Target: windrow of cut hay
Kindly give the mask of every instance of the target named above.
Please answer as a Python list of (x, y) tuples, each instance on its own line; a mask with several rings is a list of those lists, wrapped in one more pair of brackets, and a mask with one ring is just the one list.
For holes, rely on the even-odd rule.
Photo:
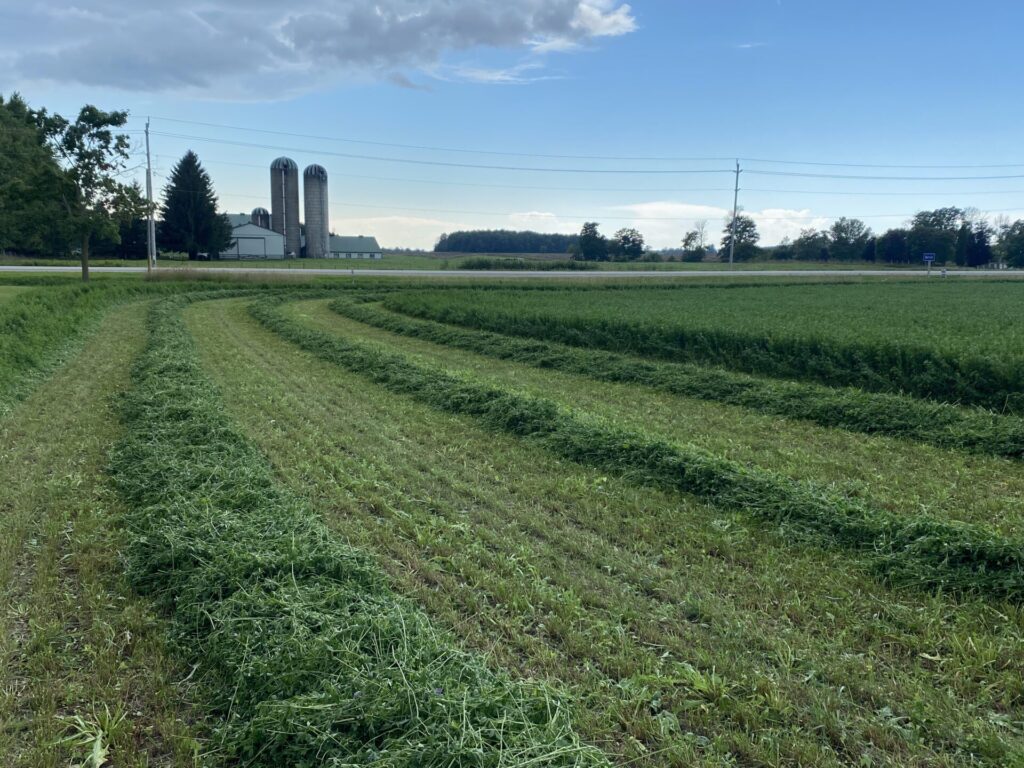
[(642, 484), (693, 494), (718, 505), (744, 510), (762, 520), (784, 524), (792, 534), (804, 533), (856, 553), (889, 580), (930, 590), (973, 593), (1018, 602), (1024, 594), (1024, 543), (977, 526), (937, 520), (927, 515), (907, 516), (884, 511), (810, 483), (797, 482), (768, 471), (721, 458), (693, 446), (671, 444), (571, 413), (550, 401), (498, 388), (413, 362), (401, 355), (305, 327), (283, 315), (276, 300), (252, 304), (253, 318), (286, 339), (325, 360), (362, 375), (396, 393), (406, 395), (444, 411), (473, 416), (492, 429), (521, 436), (562, 457), (619, 474)]
[[(647, 322), (613, 315), (578, 317), (566, 312), (551, 314), (504, 302), (499, 295), (484, 295), (477, 302), (465, 300), (468, 296), (439, 292), (404, 292), (388, 295), (387, 308), (415, 317), (491, 332), (557, 342), (589, 349), (600, 349), (677, 362), (690, 362), (720, 366), (752, 374), (907, 395), (1024, 415), (1024, 365), (986, 356), (876, 338), (863, 341), (810, 332), (815, 328), (811, 323), (806, 334), (782, 333), (759, 327), (717, 327), (712, 324), (691, 325), (684, 321)], [(603, 298), (594, 292), (580, 292), (579, 301), (600, 302)]]
[(312, 509), (277, 485), (265, 457), (230, 425), (217, 392), (200, 368), (195, 345), (181, 318), (181, 298), (158, 304), (149, 318), (150, 341), (133, 372), (133, 387), (122, 406), (126, 435), (112, 457), (112, 474), (128, 506), (126, 570), (133, 587), (152, 598), (170, 620), (182, 650), (196, 665), (212, 711), (222, 718), (209, 762), (263, 766), (506, 766), (585, 767), (609, 765), (601, 752), (580, 744), (572, 729), (566, 701), (545, 684), (514, 680), (489, 668), (481, 656), (460, 651), (451, 636), (435, 627), (420, 610), (394, 594), (371, 558), (334, 538)]
[(14, 300), (0, 307), (0, 417), (29, 392), (33, 386), (54, 370), (89, 330), (95, 327), (104, 312), (116, 304), (155, 294), (151, 287), (136, 281), (102, 281), (90, 285), (70, 284), (65, 280), (35, 281), (25, 283), (48, 286), (26, 290)]
[(414, 318), (372, 305), (363, 297), (338, 299), (329, 304), (332, 310), (351, 319), (394, 333), (505, 360), (586, 376), (601, 381), (642, 385), (676, 395), (739, 406), (762, 413), (809, 421), (828, 427), (903, 438), (944, 447), (1021, 459), (1024, 455), (1024, 418), (998, 415), (982, 409), (951, 406), (910, 397), (768, 379), (686, 363), (664, 363), (595, 350), (585, 350), (552, 342), (480, 331)]

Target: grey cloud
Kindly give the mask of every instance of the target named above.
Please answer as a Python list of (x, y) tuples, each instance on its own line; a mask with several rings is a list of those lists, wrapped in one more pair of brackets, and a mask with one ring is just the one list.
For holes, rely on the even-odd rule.
[(23, 81), (46, 80), (145, 91), (186, 91), (221, 97), (250, 98), (285, 97), (343, 77), (383, 79), (407, 87), (411, 81), (401, 69), (433, 69), (451, 55), (478, 49), (567, 50), (580, 41), (632, 32), (634, 24), (630, 6), (616, 0), (389, 0), (370, 3), (353, 0), (298, 0), (289, 4), (260, 0), (239, 4), (225, 0), (157, 0), (141, 4), (136, 0), (84, 0), (73, 6), (21, 5), (0, 34), (10, 72)]

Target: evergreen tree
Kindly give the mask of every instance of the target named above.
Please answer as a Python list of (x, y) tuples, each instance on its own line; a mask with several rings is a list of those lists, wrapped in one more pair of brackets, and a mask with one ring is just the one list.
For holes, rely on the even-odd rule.
[(190, 149), (173, 169), (170, 180), (164, 191), (164, 201), (160, 209), (161, 219), (159, 230), (160, 244), (164, 249), (187, 252), (189, 260), (197, 260), (201, 251), (215, 258), (230, 246), (232, 241), (232, 229), (226, 216), (217, 212), (217, 200), (210, 177), (202, 167), (196, 154)]

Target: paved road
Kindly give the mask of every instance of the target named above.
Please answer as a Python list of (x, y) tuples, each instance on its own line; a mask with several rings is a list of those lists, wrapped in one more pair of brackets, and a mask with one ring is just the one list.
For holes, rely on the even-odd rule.
[[(784, 269), (762, 270), (752, 269), (667, 271), (669, 270), (585, 271), (438, 270), (389, 269), (292, 268), (201, 267), (194, 271), (233, 275), (287, 274), (291, 275), (454, 278), (492, 279), (497, 278), (558, 278), (581, 279), (630, 278), (781, 277), (928, 277), (928, 271), (923, 269), (905, 270), (863, 269), (842, 270)], [(1005, 279), (1024, 279), (1024, 270), (968, 270), (950, 269), (948, 276)], [(78, 266), (0, 266), (0, 272), (32, 272), (47, 273), (80, 272)], [(145, 267), (91, 267), (91, 273), (145, 273)], [(177, 267), (164, 267), (159, 271), (172, 272), (181, 269)], [(939, 270), (934, 270), (931, 277), (939, 278)]]

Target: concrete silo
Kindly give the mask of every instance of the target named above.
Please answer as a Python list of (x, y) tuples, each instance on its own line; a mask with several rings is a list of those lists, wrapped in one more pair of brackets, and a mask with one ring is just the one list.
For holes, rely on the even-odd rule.
[(306, 256), (310, 258), (326, 258), (330, 255), (329, 246), (328, 178), (326, 170), (320, 165), (314, 164), (305, 168), (303, 181), (304, 187), (304, 203), (306, 242)]
[(271, 229), (271, 217), (269, 212), (263, 207), (258, 207), (253, 209), (250, 216), (251, 223), (265, 229)]
[(285, 239), (285, 258), (300, 256), (301, 251), (301, 241), (299, 219), (299, 193), (298, 166), (291, 158), (279, 157), (271, 163), (271, 229), (284, 235)]

